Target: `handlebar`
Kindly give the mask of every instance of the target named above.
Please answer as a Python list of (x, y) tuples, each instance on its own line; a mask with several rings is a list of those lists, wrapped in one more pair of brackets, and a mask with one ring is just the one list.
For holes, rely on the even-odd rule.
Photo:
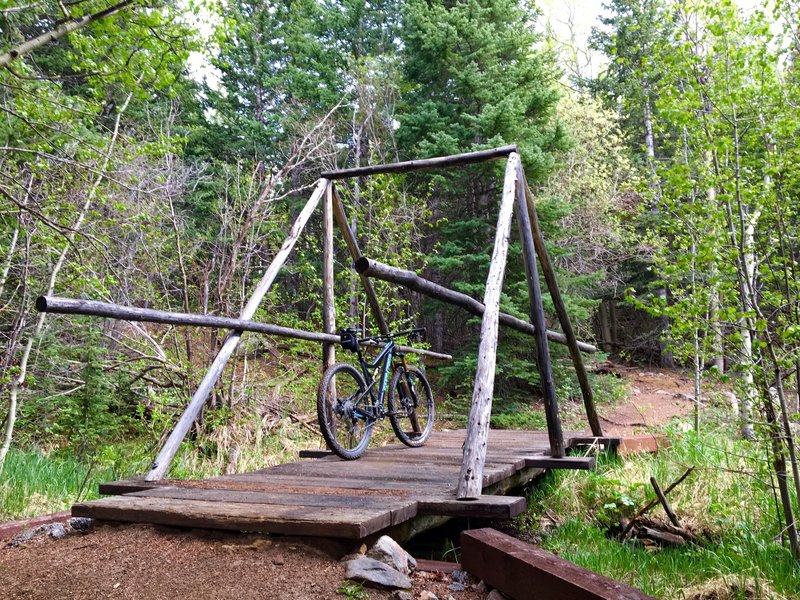
[[(383, 342), (393, 340), (397, 338), (408, 336), (410, 341), (416, 338), (423, 339), (426, 332), (426, 328), (422, 327), (395, 333), (384, 334), (357, 339), (357, 343), (360, 344), (367, 342)], [(347, 349), (355, 350), (354, 345), (356, 335), (361, 331), (356, 328), (347, 328), (342, 330), (341, 335), (341, 344)]]

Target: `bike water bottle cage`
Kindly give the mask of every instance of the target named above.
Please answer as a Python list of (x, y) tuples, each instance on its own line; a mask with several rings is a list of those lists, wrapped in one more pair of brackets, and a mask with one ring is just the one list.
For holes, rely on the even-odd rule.
[(357, 352), (359, 347), (357, 336), (358, 330), (349, 328), (347, 329), (343, 329), (340, 333), (340, 342), (343, 349), (353, 352)]

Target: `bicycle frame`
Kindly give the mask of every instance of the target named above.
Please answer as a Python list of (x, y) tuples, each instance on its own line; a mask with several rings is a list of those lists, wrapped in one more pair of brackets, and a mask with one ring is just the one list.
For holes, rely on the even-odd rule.
[[(355, 403), (358, 408), (363, 398), (369, 396), (372, 405), (362, 407), (366, 409), (372, 408), (372, 415), (365, 411), (365, 416), (376, 420), (384, 417), (384, 402), (392, 367), (395, 344), (393, 339), (389, 339), (372, 364), (367, 362), (359, 346), (356, 351), (359, 363), (367, 385), (367, 389)], [(373, 370), (381, 364), (380, 380), (376, 381), (372, 375)], [(374, 389), (376, 383), (379, 383), (376, 400)]]

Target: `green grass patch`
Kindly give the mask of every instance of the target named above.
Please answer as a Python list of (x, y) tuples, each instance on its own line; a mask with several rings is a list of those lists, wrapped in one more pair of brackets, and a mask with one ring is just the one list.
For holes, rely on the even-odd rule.
[(98, 485), (103, 482), (129, 477), (141, 472), (149, 464), (140, 451), (130, 447), (106, 447), (94, 463), (84, 463), (72, 455), (45, 451), (38, 448), (23, 450), (12, 448), (6, 458), (4, 468), (0, 476), (0, 520), (14, 520), (67, 510), (76, 501), (98, 498)]
[(492, 428), (499, 429), (540, 430), (546, 429), (546, 420), (544, 412), (528, 405), (515, 403), (505, 407), (503, 412), (492, 415), (490, 423)]
[[(529, 491), (529, 513), (517, 519), (516, 526), (522, 535), (540, 539), (543, 547), (585, 567), (639, 588), (652, 595), (663, 598), (684, 598), (687, 589), (722, 578), (740, 587), (761, 585), (787, 597), (800, 597), (800, 567), (780, 543), (780, 529), (770, 482), (769, 468), (764, 448), (751, 442), (736, 439), (733, 431), (721, 428), (700, 434), (671, 432), (672, 448), (655, 454), (634, 455), (623, 460), (610, 456), (600, 457), (598, 468), (589, 472), (551, 471)], [(653, 476), (665, 487), (680, 476), (691, 465), (696, 470), (668, 496), (683, 525), (691, 529), (700, 539), (700, 545), (668, 549), (649, 549), (634, 540), (619, 541), (608, 534), (609, 529), (619, 525), (621, 517), (629, 517), (655, 496), (648, 479)], [(665, 519), (662, 508), (656, 507), (648, 516), (654, 519)], [(773, 597), (757, 589), (758, 597)], [(553, 515), (558, 525), (551, 526)]]

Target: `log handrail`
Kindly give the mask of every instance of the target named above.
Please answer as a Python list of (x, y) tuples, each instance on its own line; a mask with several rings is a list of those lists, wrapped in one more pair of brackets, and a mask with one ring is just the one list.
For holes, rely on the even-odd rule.
[[(431, 298), (463, 308), (475, 316), (482, 316), (485, 309), (484, 304), (468, 295), (451, 289), (421, 277), (412, 271), (390, 266), (363, 256), (356, 263), (356, 270), (361, 274), (400, 285)], [(533, 324), (508, 314), (501, 312), (499, 318), (501, 324), (531, 336), (535, 336), (536, 330)], [(547, 339), (560, 344), (567, 344), (567, 339), (565, 335), (556, 331), (547, 330)], [(582, 352), (593, 353), (597, 351), (596, 346), (583, 342), (577, 342), (578, 347)]]
[(509, 145), (492, 149), (471, 152), (454, 155), (369, 166), (338, 170), (334, 170), (322, 172), (320, 176), (325, 179), (334, 180), (389, 173), (401, 173), (413, 171), (454, 166), (488, 161), (507, 157), (513, 152), (517, 151), (517, 145)]
[[(70, 314), (111, 318), (122, 320), (184, 326), (192, 326), (234, 330), (241, 332), (245, 331), (288, 338), (331, 344), (339, 344), (340, 336), (336, 334), (306, 331), (272, 324), (243, 319), (188, 313), (174, 312), (126, 306), (98, 301), (47, 296), (40, 296), (36, 302), (36, 308), (41, 312), (60, 314)], [(397, 345), (398, 350), (442, 360), (452, 361), (451, 355), (414, 347)], [(366, 342), (366, 346), (378, 346), (381, 344)]]

